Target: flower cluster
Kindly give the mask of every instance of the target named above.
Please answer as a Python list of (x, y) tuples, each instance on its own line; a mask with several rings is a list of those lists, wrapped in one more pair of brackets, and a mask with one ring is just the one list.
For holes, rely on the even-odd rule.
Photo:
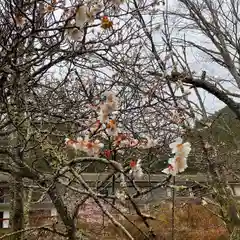
[(87, 7), (85, 5), (81, 5), (83, 6), (78, 7), (76, 11), (75, 22), (75, 26), (81, 28), (83, 28), (88, 19), (87, 16)]
[(83, 34), (83, 29), (86, 23), (92, 23), (95, 19), (97, 14), (102, 10), (103, 6), (103, 4), (101, 3), (97, 3), (99, 4), (94, 5), (90, 8), (89, 8), (85, 5), (78, 6), (75, 13), (75, 21), (71, 21), (67, 26), (67, 35), (72, 39), (76, 41), (82, 38)]
[(176, 174), (183, 172), (188, 167), (187, 164), (187, 158), (191, 150), (191, 145), (189, 142), (183, 143), (181, 142), (183, 142), (182, 138), (177, 138), (175, 141), (168, 146), (172, 149), (172, 153), (175, 154), (173, 158), (170, 158), (168, 162), (169, 164), (169, 166), (165, 169), (162, 172), (166, 174), (170, 174), (174, 176), (176, 176)]
[(118, 133), (118, 135), (116, 135), (115, 140), (113, 144), (120, 149), (125, 148), (132, 147), (130, 148), (137, 147), (143, 149), (147, 149), (151, 148), (156, 147), (158, 143), (158, 139), (154, 139), (148, 136), (145, 136), (140, 139), (140, 140), (133, 138), (129, 135), (121, 133)]
[(112, 28), (113, 24), (113, 22), (109, 20), (108, 16), (103, 16), (101, 22), (101, 26), (103, 29), (107, 29)]
[[(101, 12), (104, 7), (104, 6), (101, 2), (90, 7), (88, 7), (84, 5), (77, 7), (75, 14), (75, 21), (70, 22), (67, 27), (68, 27), (67, 34), (72, 39), (76, 41), (82, 38), (83, 34), (83, 29), (86, 23), (93, 23), (95, 19), (99, 18), (98, 16)], [(103, 16), (101, 19), (101, 26), (103, 29), (107, 29), (112, 28), (113, 24), (113, 22), (109, 20), (108, 16)]]
[[(133, 138), (130, 136), (126, 134), (119, 133), (115, 138), (115, 140), (113, 144), (118, 151), (118, 152), (122, 152), (122, 149), (131, 148), (135, 148), (135, 147), (144, 149), (148, 149), (156, 146), (158, 142), (158, 140), (144, 135), (142, 139), (140, 140)], [(133, 179), (137, 179), (142, 178), (144, 174), (142, 168), (141, 159), (136, 160), (131, 160), (130, 163), (130, 169), (129, 173)]]
[(130, 167), (131, 167), (129, 174), (135, 179), (138, 178), (136, 179), (142, 178), (143, 174), (143, 171), (141, 165), (141, 159), (139, 159), (136, 161), (132, 160), (130, 163)]
[(105, 123), (109, 121), (109, 115), (113, 114), (113, 112), (117, 110), (118, 106), (118, 99), (113, 92), (106, 92), (103, 96), (105, 99), (101, 105), (100, 103), (99, 119), (101, 123)]
[(116, 126), (116, 121), (115, 119), (111, 119), (107, 122), (106, 127), (106, 131), (109, 136), (116, 136), (118, 132), (117, 125)]
[[(156, 147), (157, 141), (147, 136), (143, 136), (141, 140), (135, 139), (129, 134), (121, 133), (117, 126), (117, 121), (113, 117), (114, 112), (118, 111), (118, 99), (113, 92), (106, 92), (103, 96), (103, 98), (96, 109), (98, 112), (99, 119), (95, 122), (89, 127), (89, 135), (85, 136), (85, 138), (80, 137), (74, 140), (67, 138), (65, 139), (65, 143), (68, 147), (85, 152), (89, 156), (94, 156), (98, 157), (100, 155), (110, 160), (115, 152), (124, 153), (126, 149), (131, 148), (139, 147), (144, 149), (149, 148)], [(129, 173), (133, 179), (140, 178), (143, 176), (143, 172), (142, 168), (141, 159), (136, 160), (138, 161), (132, 160), (130, 163), (130, 169)], [(95, 135), (103, 137), (106, 135), (108, 140), (111, 136), (112, 145), (111, 149), (106, 149), (102, 150), (105, 145), (98, 140), (90, 140), (89, 136), (93, 137)]]
[(14, 19), (16, 23), (17, 26), (19, 27), (23, 27), (25, 23), (26, 20), (24, 16), (20, 13), (19, 13), (15, 15)]
[(100, 152), (100, 151), (104, 146), (105, 145), (98, 140), (93, 141), (89, 140), (86, 136), (85, 139), (81, 138), (77, 138), (77, 140), (72, 140), (68, 138), (65, 139), (65, 143), (68, 147), (72, 147), (73, 149), (82, 151), (86, 153), (87, 153), (88, 156), (95, 156), (95, 157), (99, 156)]
[(77, 8), (76, 13), (75, 21), (75, 25), (80, 28), (83, 28), (86, 22), (91, 23), (95, 20), (97, 15), (103, 8), (104, 7), (102, 3), (99, 3), (94, 5), (89, 8), (85, 5), (83, 5)]
[[(100, 107), (99, 117), (100, 119), (90, 126), (89, 130), (90, 134), (85, 136), (84, 138), (80, 137), (76, 140), (72, 140), (68, 138), (65, 139), (65, 144), (69, 147), (73, 148), (73, 149), (82, 151), (86, 153), (90, 156), (98, 156), (101, 152), (101, 150), (104, 146), (105, 145), (98, 140), (94, 140), (94, 141), (89, 139), (89, 135), (93, 136), (94, 135), (104, 131), (109, 136), (116, 136), (118, 135), (118, 131), (115, 119), (111, 119), (110, 116), (113, 112), (117, 110), (118, 103), (118, 99), (117, 98), (113, 92), (106, 92), (104, 95), (104, 101), (100, 104), (99, 109)], [(110, 150), (105, 149), (103, 153), (104, 156), (109, 159), (111, 156), (111, 150)]]
[(118, 133), (118, 135), (116, 135), (114, 140), (113, 144), (116, 148), (117, 149), (121, 151), (121, 149), (127, 148), (130, 147), (137, 147), (139, 143), (139, 141), (137, 139), (133, 138), (129, 135), (121, 133)]
[(154, 139), (148, 136), (143, 136), (144, 140), (140, 143), (141, 148), (146, 149), (152, 148), (157, 146), (158, 143), (158, 139)]
[(54, 6), (51, 4), (47, 4), (45, 7), (45, 11), (46, 13), (50, 13), (54, 11)]
[[(56, 10), (60, 9), (63, 10), (63, 18), (68, 19), (67, 30), (66, 29), (67, 36), (76, 41), (81, 39), (83, 35), (83, 28), (86, 23), (93, 23), (97, 19), (101, 19), (101, 27), (104, 29), (108, 29), (113, 26), (113, 22), (109, 20), (108, 16), (99, 16), (103, 11), (104, 8), (107, 9), (112, 6), (114, 9), (118, 9), (120, 5), (124, 3), (124, 0), (115, 0), (109, 1), (110, 5), (106, 4), (104, 5), (101, 1), (97, 3), (87, 6), (87, 4), (83, 4), (77, 7), (74, 6), (66, 7), (65, 4), (61, 2), (63, 1), (51, 0), (51, 2), (45, 4), (43, 10), (41, 8), (40, 10), (43, 14), (47, 14), (52, 13)], [(26, 22), (25, 16), (20, 13), (16, 13), (14, 17), (14, 21), (18, 27), (23, 27)], [(75, 16), (75, 19), (72, 17)]]
[(56, 3), (57, 5), (57, 0), (52, 0), (50, 4), (48, 4), (44, 7), (45, 13), (52, 13), (55, 9)]
[(115, 194), (116, 198), (120, 200), (122, 202), (124, 202), (127, 197), (125, 191), (121, 189), (118, 189)]

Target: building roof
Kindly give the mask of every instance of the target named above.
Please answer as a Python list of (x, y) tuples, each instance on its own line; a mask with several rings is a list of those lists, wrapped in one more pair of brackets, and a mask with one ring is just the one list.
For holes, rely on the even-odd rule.
[[(175, 177), (176, 181), (179, 182), (190, 182), (194, 181), (199, 182), (207, 182), (207, 175), (202, 173), (198, 173), (196, 174), (180, 174)], [(106, 180), (111, 173), (105, 172), (103, 173), (81, 173), (81, 175), (87, 183), (88, 182), (98, 182)], [(167, 175), (163, 174), (144, 174), (142, 178), (135, 181), (138, 183), (149, 182), (154, 183), (158, 183), (163, 181), (167, 179)], [(10, 174), (4, 173), (0, 173), (0, 182), (9, 182), (10, 180)], [(240, 183), (240, 182), (231, 178), (227, 180), (231, 183)], [(116, 182), (117, 182), (121, 181), (117, 177)], [(51, 178), (51, 175), (48, 176)]]
[[(207, 178), (208, 177), (204, 174), (202, 174), (198, 173), (200, 174), (191, 175), (187, 175), (183, 174), (179, 175), (176, 176), (176, 181), (180, 182), (185, 181), (189, 181), (206, 182)], [(85, 173), (81, 174), (85, 181), (90, 182), (103, 181), (112, 173)], [(164, 181), (167, 177), (167, 175), (163, 174), (144, 174), (144, 175), (141, 179), (137, 179), (136, 182), (149, 182), (156, 183)], [(119, 180), (120, 179), (115, 180), (118, 182)]]

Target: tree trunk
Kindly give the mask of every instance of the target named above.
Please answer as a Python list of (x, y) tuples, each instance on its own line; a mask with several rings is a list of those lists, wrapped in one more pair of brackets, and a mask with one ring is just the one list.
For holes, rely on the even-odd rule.
[[(23, 229), (24, 227), (24, 217), (23, 192), (23, 185), (22, 178), (18, 177), (14, 177), (11, 185), (10, 185), (12, 196), (11, 202), (12, 201), (11, 207), (12, 205), (11, 212), (11, 218), (10, 220), (13, 233)], [(21, 240), (22, 238), (22, 233), (15, 233), (11, 238), (11, 240)]]
[(67, 209), (67, 208), (64, 203), (60, 193), (58, 192), (56, 184), (57, 183), (53, 183), (51, 187), (48, 191), (48, 195), (49, 195), (61, 219), (65, 226), (68, 237), (68, 240), (76, 240), (76, 228), (74, 219), (71, 216)]
[(30, 225), (30, 215), (29, 217), (30, 210), (32, 199), (33, 189), (29, 189), (27, 193), (27, 191), (25, 192), (26, 194), (25, 198), (26, 200), (24, 204), (24, 223), (25, 227), (29, 227)]

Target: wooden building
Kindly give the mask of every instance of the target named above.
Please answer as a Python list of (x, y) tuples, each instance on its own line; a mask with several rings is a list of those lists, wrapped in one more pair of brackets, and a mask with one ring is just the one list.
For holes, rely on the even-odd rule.
[[(166, 175), (162, 174), (154, 174), (150, 175), (146, 175), (141, 179), (134, 182), (141, 190), (153, 188), (150, 192), (136, 199), (137, 203), (143, 205), (171, 199), (172, 193), (172, 187), (153, 187), (166, 180)], [(176, 185), (181, 186), (188, 186), (186, 188), (176, 192), (177, 199), (184, 200), (199, 199), (203, 195), (208, 194), (204, 187), (206, 184), (206, 175), (202, 174), (197, 174), (195, 175), (178, 175), (176, 178)], [(32, 201), (29, 208), (31, 222), (44, 222), (46, 218), (56, 217), (57, 213), (48, 196), (42, 197), (41, 192), (35, 189), (32, 196)], [(10, 205), (11, 199), (11, 195), (9, 191), (10, 175), (1, 173), (0, 176), (0, 228), (8, 228), (9, 226)], [(82, 176), (85, 180), (93, 189), (97, 189), (98, 185), (106, 179), (110, 175), (107, 173), (98, 174), (94, 173), (83, 173)], [(98, 192), (102, 194), (111, 195), (113, 190), (112, 181), (111, 179), (106, 182), (104, 187)], [(229, 181), (229, 185), (236, 197), (240, 197), (240, 182), (233, 181)], [(127, 180), (127, 183), (129, 192), (133, 194), (135, 190)], [(60, 185), (61, 190), (64, 195), (68, 190), (67, 188)], [(115, 190), (119, 188), (119, 180), (116, 178), (115, 185)], [(74, 193), (75, 200), (74, 201), (80, 198)]]

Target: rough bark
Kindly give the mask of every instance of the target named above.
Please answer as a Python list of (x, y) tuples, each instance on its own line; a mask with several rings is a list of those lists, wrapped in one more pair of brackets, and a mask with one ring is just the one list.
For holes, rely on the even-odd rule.
[(49, 195), (53, 203), (65, 226), (67, 234), (68, 240), (76, 240), (76, 228), (74, 219), (72, 217), (68, 211), (64, 203), (60, 193), (58, 191), (56, 183), (52, 183), (52, 184), (48, 191), (48, 195)]
[[(12, 196), (11, 202), (12, 200), (11, 217), (11, 223), (12, 231), (15, 232), (16, 232), (24, 228), (24, 214), (23, 195), (23, 184), (22, 179), (23, 178), (14, 176), (13, 179), (11, 186), (10, 184)], [(11, 240), (21, 240), (22, 238), (22, 233), (17, 233), (12, 236), (11, 235)]]

